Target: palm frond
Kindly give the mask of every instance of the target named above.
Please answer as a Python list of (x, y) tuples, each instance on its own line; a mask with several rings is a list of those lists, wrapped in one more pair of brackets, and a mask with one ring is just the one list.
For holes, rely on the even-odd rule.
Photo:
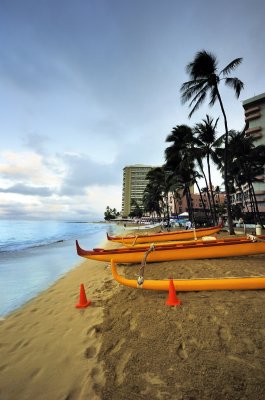
[(200, 98), (203, 92), (205, 92), (206, 95), (207, 93), (208, 87), (207, 82), (198, 92), (193, 98), (191, 102), (190, 101), (189, 106), (190, 108), (193, 104), (194, 103)]
[(229, 74), (232, 71), (239, 65), (240, 65), (243, 59), (244, 58), (237, 58), (235, 59), (231, 62), (221, 71), (220, 72), (220, 76), (221, 74), (225, 76)]
[[(197, 101), (195, 105), (192, 109), (188, 116), (190, 118), (192, 115), (200, 106), (204, 101), (206, 97), (207, 93), (206, 91), (202, 91), (200, 96)], [(193, 101), (189, 104), (191, 105), (193, 102)]]
[(216, 148), (219, 148), (224, 144), (225, 138), (226, 135), (224, 134), (222, 135), (218, 138), (216, 140), (214, 144), (215, 149)]
[(237, 97), (238, 98), (241, 92), (241, 91), (244, 87), (244, 83), (240, 80), (237, 78), (226, 78), (225, 80), (225, 84), (230, 87), (234, 89)]
[(212, 107), (215, 103), (218, 97), (218, 89), (215, 85), (214, 87), (212, 87), (210, 95), (210, 99), (209, 106)]
[(215, 129), (213, 130), (216, 130), (219, 119), (219, 116), (216, 120), (216, 121), (213, 128)]
[(185, 102), (189, 101), (192, 96), (200, 91), (207, 83), (207, 79), (197, 79), (199, 80), (185, 82), (181, 87), (180, 91), (182, 92), (182, 97), (181, 95), (182, 103), (187, 103)]

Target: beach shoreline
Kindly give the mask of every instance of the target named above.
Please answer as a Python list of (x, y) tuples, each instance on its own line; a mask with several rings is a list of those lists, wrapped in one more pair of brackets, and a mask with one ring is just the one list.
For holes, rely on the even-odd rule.
[[(264, 290), (196, 292), (176, 293), (183, 303), (178, 308), (164, 305), (169, 293), (139, 290), (120, 286), (112, 277), (109, 263), (86, 260), (68, 272), (45, 291), (0, 321), (0, 344), (1, 348), (0, 371), (0, 400), (54, 399), (91, 400), (150, 399), (174, 400), (247, 399), (263, 400), (265, 396), (265, 339)], [(265, 275), (265, 255), (209, 260), (190, 260), (146, 265), (146, 278), (161, 279), (174, 275), (187, 278), (202, 276), (228, 276), (242, 274), (247, 275), (256, 273)], [(76, 309), (75, 305), (79, 302), (79, 284), (84, 283), (87, 298), (92, 302), (86, 309)], [(119, 272), (129, 277), (135, 277), (139, 270), (139, 265), (119, 265)], [(104, 240), (99, 247), (118, 246)]]
[[(72, 398), (74, 392), (77, 398), (84, 396), (84, 390), (89, 398), (97, 398), (93, 389), (96, 378), (101, 382), (103, 378), (103, 372), (99, 364), (94, 362), (94, 358), (100, 348), (100, 343), (96, 337), (96, 326), (101, 324), (103, 320), (103, 308), (111, 293), (106, 287), (113, 282), (105, 264), (87, 260), (80, 263), (68, 272), (47, 289), (43, 291), (18, 309), (13, 311), (0, 321), (0, 340), (1, 346), (0, 373), (0, 399), (55, 399)], [(85, 309), (76, 309), (75, 305), (79, 303), (80, 289), (80, 283), (84, 283), (87, 299), (91, 299), (91, 305)], [(90, 385), (88, 379), (92, 380)]]

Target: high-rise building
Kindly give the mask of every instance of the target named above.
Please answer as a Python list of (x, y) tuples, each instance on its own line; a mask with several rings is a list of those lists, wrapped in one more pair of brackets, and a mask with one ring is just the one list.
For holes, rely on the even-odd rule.
[[(253, 97), (243, 101), (243, 106), (245, 113), (246, 129), (245, 134), (256, 138), (255, 144), (256, 146), (261, 144), (265, 145), (265, 93), (261, 94)], [(257, 182), (253, 183), (260, 213), (261, 212), (265, 212), (265, 171), (263, 171), (263, 176), (260, 176), (262, 182)], [(237, 193), (237, 203), (241, 203), (242, 201), (240, 193)], [(244, 190), (247, 196), (248, 194), (248, 188), (246, 184)]]
[(139, 205), (142, 206), (142, 200), (144, 191), (148, 182), (146, 178), (147, 173), (154, 167), (140, 164), (135, 164), (137, 165), (125, 166), (123, 170), (123, 180), (122, 203), (122, 216), (126, 217), (130, 214), (131, 208), (131, 201), (132, 199), (136, 200)]
[(245, 112), (246, 130), (246, 135), (250, 135), (258, 139), (256, 142), (257, 145), (261, 144), (265, 144), (265, 93), (256, 96), (243, 101), (243, 107)]

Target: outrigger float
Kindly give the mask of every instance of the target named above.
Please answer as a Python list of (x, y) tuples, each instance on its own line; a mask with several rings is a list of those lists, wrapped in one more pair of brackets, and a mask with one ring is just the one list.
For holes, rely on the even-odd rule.
[(265, 253), (265, 235), (254, 236), (249, 235), (243, 237), (215, 239), (215, 241), (211, 240), (189, 241), (185, 243), (178, 243), (165, 246), (153, 245), (141, 248), (133, 248), (100, 249), (86, 250), (82, 249), (77, 240), (76, 243), (77, 254), (82, 257), (95, 260), (108, 262), (112, 260), (119, 263), (134, 263), (141, 262), (148, 250), (148, 262), (153, 262), (170, 261), (192, 259), (205, 259), (230, 257), (252, 255), (261, 254)]
[(209, 236), (219, 232), (223, 225), (219, 225), (214, 227), (204, 228), (185, 230), (179, 230), (168, 232), (164, 232), (152, 234), (142, 235), (115, 236), (111, 236), (107, 234), (108, 240), (124, 244), (148, 243), (168, 241), (189, 240), (193, 240), (205, 236)]
[[(265, 276), (256, 276), (254, 277), (247, 277), (215, 278), (207, 279), (209, 278), (201, 279), (173, 279), (174, 287), (177, 292), (186, 291), (200, 291), (223, 290), (250, 290), (265, 289)], [(145, 289), (149, 290), (168, 291), (169, 289), (170, 280), (142, 280), (140, 284), (138, 280), (128, 279), (123, 277), (118, 274), (115, 260), (111, 260), (111, 266), (113, 278), (119, 283), (128, 287)]]

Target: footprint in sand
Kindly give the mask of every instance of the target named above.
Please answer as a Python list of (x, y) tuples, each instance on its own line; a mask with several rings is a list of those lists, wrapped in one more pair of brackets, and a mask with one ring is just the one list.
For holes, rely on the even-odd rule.
[(118, 353), (121, 349), (122, 346), (124, 346), (122, 345), (126, 343), (126, 339), (125, 338), (121, 338), (114, 346), (111, 351), (111, 355), (112, 354)]
[(219, 323), (219, 320), (217, 316), (215, 315), (211, 315), (207, 317), (208, 321), (211, 322), (215, 323)]
[(36, 368), (38, 369), (35, 369), (31, 372), (30, 377), (31, 379), (35, 378), (40, 374), (42, 370), (41, 368)]
[(127, 364), (131, 356), (131, 352), (129, 351), (125, 351), (122, 356), (118, 364), (117, 363), (116, 369), (115, 380), (117, 385), (121, 385), (123, 382), (125, 378), (125, 374), (124, 371)]
[(229, 314), (228, 313), (228, 311), (227, 307), (228, 307), (232, 304), (230, 303), (226, 303), (226, 305), (224, 305), (220, 304), (215, 307), (215, 309), (216, 311), (225, 315)]
[(86, 334), (90, 337), (94, 337), (94, 336), (96, 337), (103, 333), (101, 332), (103, 331), (100, 325), (95, 325), (88, 329)]
[(96, 354), (96, 348), (92, 347), (88, 347), (88, 349), (87, 347), (84, 353), (84, 357), (88, 359), (94, 357)]
[(137, 328), (137, 323), (135, 318), (131, 318), (129, 324), (130, 322), (130, 330), (133, 331)]
[(177, 350), (177, 353), (179, 357), (183, 360), (186, 360), (188, 358), (188, 354), (186, 350), (186, 346), (184, 342), (182, 343), (181, 343)]
[(194, 337), (187, 337), (187, 342), (189, 346), (189, 348), (193, 349), (194, 350), (198, 348), (200, 348), (200, 344), (196, 338)]
[(256, 350), (256, 347), (252, 340), (246, 337), (242, 339), (242, 343), (244, 347), (244, 350), (245, 352), (250, 354), (254, 354)]
[(220, 325), (218, 328), (218, 335), (222, 343), (226, 344), (230, 341), (231, 337), (231, 335), (229, 329), (227, 329), (227, 328)]

